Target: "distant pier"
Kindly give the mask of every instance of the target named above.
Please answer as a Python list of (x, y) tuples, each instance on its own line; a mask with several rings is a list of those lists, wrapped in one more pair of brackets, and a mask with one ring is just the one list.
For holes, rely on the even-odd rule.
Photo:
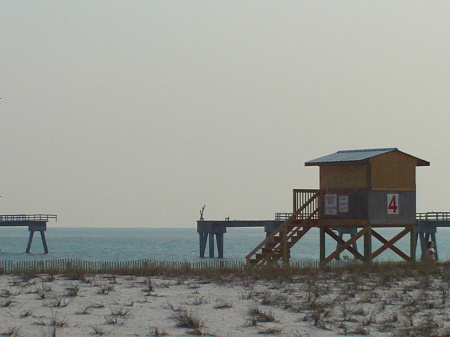
[(47, 222), (50, 220), (57, 220), (57, 215), (39, 214), (33, 214), (31, 215), (21, 214), (19, 215), (0, 215), (0, 227), (27, 227), (30, 233), (26, 250), (26, 253), (30, 253), (31, 246), (33, 238), (35, 231), (40, 232), (45, 254), (49, 253), (45, 235), (45, 231), (47, 230)]

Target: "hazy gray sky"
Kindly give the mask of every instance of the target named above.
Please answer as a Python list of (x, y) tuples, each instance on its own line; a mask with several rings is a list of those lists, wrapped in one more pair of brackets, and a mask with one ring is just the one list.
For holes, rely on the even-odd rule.
[(0, 1), (0, 103), (1, 147), (0, 214), (47, 213), (58, 215), (58, 226), (144, 227), (195, 227), (201, 207), (206, 204), (205, 217), (209, 219), (272, 219), (276, 211), (291, 211), (292, 188), (318, 188), (318, 167), (304, 167), (305, 161), (345, 149), (392, 147), (431, 162), (431, 166), (417, 168), (418, 211), (450, 211), (449, 149), (450, 99), (450, 1), (88, 1)]

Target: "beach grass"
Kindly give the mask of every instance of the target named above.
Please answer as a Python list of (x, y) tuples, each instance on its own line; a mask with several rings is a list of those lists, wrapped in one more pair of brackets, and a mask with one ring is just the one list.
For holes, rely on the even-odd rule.
[(151, 264), (141, 265), (122, 263), (99, 268), (83, 268), (82, 263), (72, 261), (58, 267), (21, 268), (2, 272), (0, 294), (0, 311), (11, 316), (12, 320), (6, 324), (0, 322), (0, 331), (13, 335), (18, 327), (28, 333), (34, 329), (39, 329), (39, 336), (89, 334), (117, 336), (131, 330), (146, 336), (151, 335), (159, 336), (180, 334), (178, 328), (188, 335), (237, 336), (232, 332), (238, 328), (242, 336), (274, 335), (283, 336), (329, 336), (342, 335), (417, 336), (450, 335), (449, 263), (428, 263), (418, 262), (348, 263), (344, 265), (319, 267), (312, 265), (284, 267), (280, 266), (229, 266), (220, 263), (196, 266)]

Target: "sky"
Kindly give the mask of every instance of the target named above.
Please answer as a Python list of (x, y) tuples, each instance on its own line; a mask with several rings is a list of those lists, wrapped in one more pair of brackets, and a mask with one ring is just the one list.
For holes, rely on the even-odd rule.
[(304, 167), (305, 162), (340, 150), (391, 147), (431, 162), (431, 167), (417, 167), (417, 211), (450, 211), (449, 149), (450, 101), (450, 1), (444, 1), (129, 1), (0, 1), (0, 159), (0, 214), (58, 214), (58, 221), (49, 226), (77, 227), (195, 227), (203, 204), (205, 219), (273, 219), (275, 212), (290, 212), (293, 188), (320, 188), (318, 167)]

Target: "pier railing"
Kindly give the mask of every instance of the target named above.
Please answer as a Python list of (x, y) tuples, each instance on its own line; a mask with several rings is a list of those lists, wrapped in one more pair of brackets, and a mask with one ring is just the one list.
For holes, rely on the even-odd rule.
[(47, 222), (52, 219), (57, 220), (57, 215), (41, 214), (17, 214), (15, 215), (0, 215), (0, 222), (15, 222), (32, 221), (36, 221)]
[[(417, 220), (438, 221), (450, 221), (450, 212), (427, 212), (425, 213), (416, 213), (416, 218)], [(291, 215), (292, 217), (292, 213), (282, 212), (280, 213), (276, 213), (275, 216), (275, 220), (287, 220)]]
[(416, 214), (416, 218), (417, 220), (436, 221), (450, 221), (450, 212), (428, 212), (424, 213), (418, 213)]
[(275, 221), (285, 221), (289, 219), (292, 215), (294, 213), (284, 212), (278, 212), (280, 213), (275, 213)]

